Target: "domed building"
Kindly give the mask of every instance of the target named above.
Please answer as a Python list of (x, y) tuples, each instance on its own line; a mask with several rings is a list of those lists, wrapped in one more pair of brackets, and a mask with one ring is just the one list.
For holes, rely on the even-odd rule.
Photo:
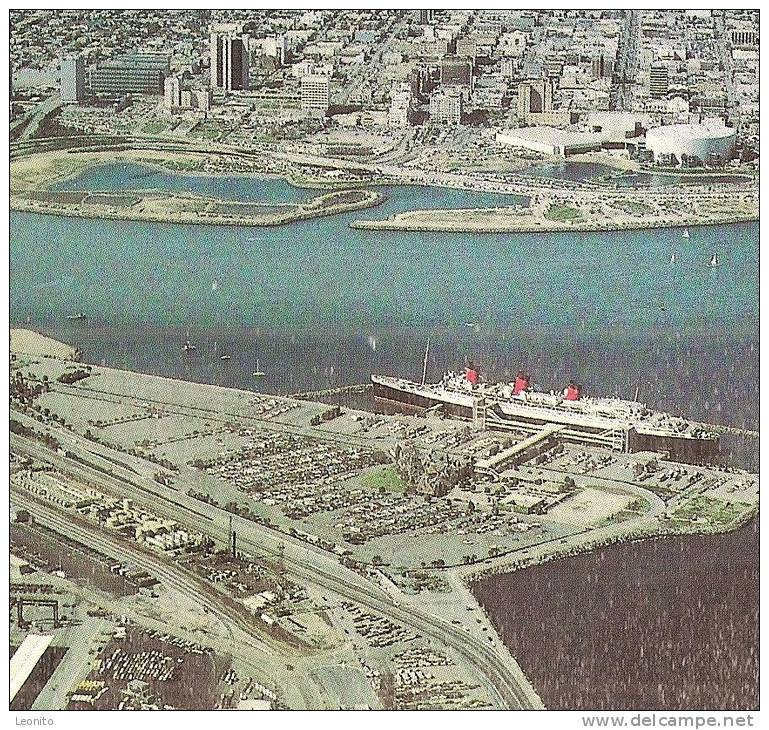
[(736, 139), (736, 130), (718, 122), (700, 124), (677, 124), (658, 127), (646, 131), (646, 149), (652, 153), (655, 163), (677, 165), (685, 164), (694, 165), (719, 165), (724, 163), (733, 155)]

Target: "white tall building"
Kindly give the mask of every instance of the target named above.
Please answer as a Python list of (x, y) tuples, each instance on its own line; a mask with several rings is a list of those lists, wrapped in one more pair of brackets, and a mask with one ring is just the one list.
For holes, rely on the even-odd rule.
[(461, 119), (463, 108), (463, 97), (461, 93), (457, 91), (437, 91), (430, 96), (430, 123), (444, 125), (460, 125)]
[(330, 80), (328, 76), (322, 75), (312, 74), (304, 76), (300, 79), (300, 93), (301, 107), (303, 111), (309, 111), (316, 110), (325, 113), (328, 109), (330, 105)]
[(170, 76), (164, 80), (164, 97), (163, 108), (165, 113), (170, 114), (175, 110), (182, 107), (182, 96), (181, 79), (177, 76)]
[(412, 100), (412, 91), (409, 82), (401, 82), (403, 83), (393, 85), (390, 97), (390, 105), (388, 113), (388, 127), (395, 129), (402, 129), (407, 127), (410, 123)]
[(249, 81), (249, 64), (248, 35), (242, 34), (242, 26), (232, 23), (212, 25), (210, 39), (210, 86), (215, 89), (234, 90), (243, 90), (248, 89)]
[(212, 93), (210, 89), (193, 89), (191, 92), (191, 104), (192, 108), (205, 112), (210, 111), (212, 102)]
[(85, 96), (85, 65), (82, 57), (75, 55), (71, 55), (61, 59), (60, 70), (60, 98), (63, 103), (77, 103), (83, 100)]
[(277, 68), (285, 65), (288, 54), (288, 43), (285, 35), (277, 35), (263, 39), (262, 44), (262, 52), (267, 56), (275, 59)]

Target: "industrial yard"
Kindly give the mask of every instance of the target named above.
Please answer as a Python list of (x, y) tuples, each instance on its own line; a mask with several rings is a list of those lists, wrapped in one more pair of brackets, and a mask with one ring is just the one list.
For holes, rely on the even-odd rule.
[[(540, 702), (467, 589), (466, 581), (484, 574), (517, 568), (626, 538), (734, 529), (757, 512), (758, 477), (735, 468), (678, 464), (653, 451), (629, 453), (551, 439), (537, 451), (512, 448), (528, 434), (486, 429), (436, 413), (419, 416), (387, 415), (309, 401), (172, 380), (61, 359), (53, 354), (14, 352), (11, 367), (12, 420), (13, 592), (20, 613), (12, 615), (12, 635), (17, 646), (38, 632), (51, 637), (15, 701), (24, 705), (56, 700), (61, 707), (303, 707), (321, 701), (339, 707), (475, 708)], [(504, 698), (477, 645), (510, 673), (511, 696)], [(184, 694), (189, 672), (206, 672), (208, 696)], [(86, 633), (88, 650), (73, 649), (72, 638)], [(323, 577), (333, 565), (336, 578)]]

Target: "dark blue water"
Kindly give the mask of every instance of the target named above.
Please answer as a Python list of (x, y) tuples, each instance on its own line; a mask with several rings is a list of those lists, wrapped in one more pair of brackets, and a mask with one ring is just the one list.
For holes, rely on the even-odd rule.
[(602, 164), (585, 162), (561, 162), (559, 163), (548, 163), (536, 165), (525, 170), (523, 174), (536, 177), (564, 180), (574, 182), (589, 181), (615, 172), (614, 168)]
[(613, 546), (588, 554), (559, 560), (507, 575), (490, 577), (475, 584), (472, 588), (549, 709), (578, 710), (718, 710), (747, 711), (759, 708), (759, 526), (757, 519), (738, 531), (724, 535), (679, 537)]

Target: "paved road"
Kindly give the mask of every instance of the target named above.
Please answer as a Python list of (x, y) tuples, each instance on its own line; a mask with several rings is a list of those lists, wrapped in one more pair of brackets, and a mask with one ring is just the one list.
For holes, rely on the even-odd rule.
[(632, 111), (634, 87), (637, 80), (638, 68), (638, 49), (640, 36), (642, 11), (636, 10), (626, 10), (624, 27), (620, 39), (620, 45), (618, 51), (617, 70), (615, 71), (616, 83), (610, 94), (611, 109), (619, 111)]
[[(322, 697), (315, 686), (310, 674), (301, 667), (305, 662), (302, 656), (281, 645), (280, 653), (273, 648), (274, 641), (268, 643), (262, 635), (251, 627), (242, 612), (234, 610), (226, 604), (218, 604), (201, 591), (200, 581), (176, 566), (169, 566), (159, 557), (149, 556), (123, 540), (114, 539), (94, 526), (76, 523), (71, 515), (63, 514), (16, 489), (11, 492), (11, 502), (14, 507), (27, 509), (37, 521), (55, 531), (105, 554), (130, 560), (134, 564), (161, 579), (166, 586), (173, 588), (188, 598), (202, 605), (225, 625), (230, 633), (230, 641), (209, 641), (210, 637), (195, 635), (187, 638), (198, 643), (213, 643), (220, 653), (237, 654), (238, 658), (253, 668), (255, 676), (263, 679), (264, 667), (271, 667), (270, 672), (283, 677), (281, 694), (293, 709), (326, 709), (323, 704), (328, 698)], [(64, 696), (72, 684), (59, 677), (54, 688), (38, 703), (41, 709), (50, 709), (57, 707), (51, 697)], [(285, 658), (293, 664), (294, 672), (286, 673), (279, 665)], [(113, 609), (118, 613), (126, 613), (123, 606)], [(84, 679), (87, 672), (80, 671), (79, 679)], [(175, 628), (169, 627), (170, 633), (175, 633)], [(327, 661), (327, 652), (321, 655)]]
[(31, 112), (20, 119), (15, 121), (11, 126), (12, 129), (23, 126), (24, 128), (16, 141), (23, 142), (32, 139), (37, 132), (45, 116), (56, 109), (60, 104), (59, 95), (57, 91), (55, 94), (40, 102)]
[[(401, 606), (379, 587), (362, 576), (342, 566), (331, 556), (308, 547), (299, 541), (261, 525), (235, 517), (241, 547), (244, 551), (277, 559), (283, 545), (283, 558), (288, 574), (326, 589), (454, 649), (484, 678), (498, 695), (497, 704), (510, 709), (535, 709), (543, 707), (519, 667), (501, 653), (474, 636), (440, 618), (421, 611), (412, 606)], [(162, 513), (184, 522), (190, 522), (191, 516), (197, 528), (216, 539), (226, 543), (231, 513), (209, 505), (203, 505), (180, 491), (153, 483), (149, 489), (142, 478), (127, 469), (116, 478), (79, 462), (53, 453), (38, 443), (12, 435), (14, 447), (52, 463), (63, 471), (104, 486), (109, 490), (137, 500)], [(209, 519), (200, 520), (202, 507)], [(113, 472), (118, 473), (120, 468), (113, 464)], [(151, 570), (158, 576), (158, 569), (155, 565)]]

